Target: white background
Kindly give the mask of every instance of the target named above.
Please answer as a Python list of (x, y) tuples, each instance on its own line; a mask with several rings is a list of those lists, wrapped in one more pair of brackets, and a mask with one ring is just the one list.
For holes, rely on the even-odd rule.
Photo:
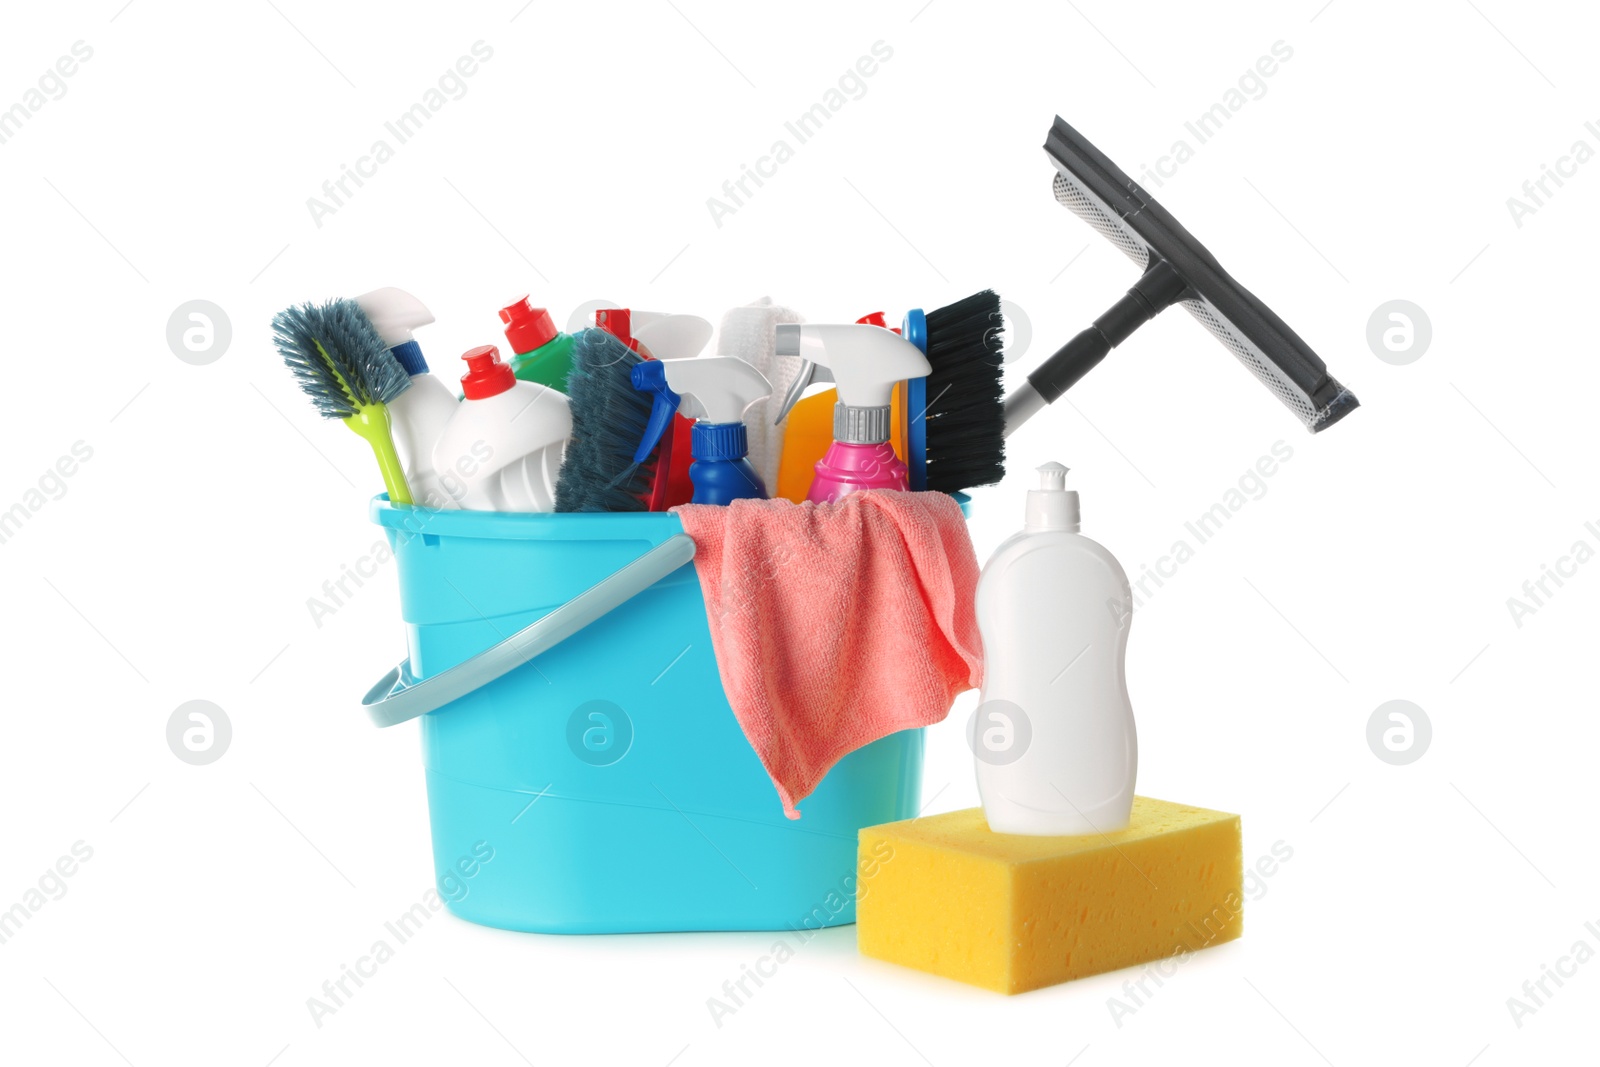
[[(1497, 1), (1182, 4), (809, 3), (784, 9), (696, 1), (342, 5), (99, 0), (8, 8), (0, 41), (0, 107), (10, 107), (80, 39), (94, 54), (0, 149), (8, 352), (0, 510), (19, 502), (78, 440), (94, 453), (0, 550), (7, 634), (0, 909), (16, 903), (79, 840), (94, 854), (0, 951), (0, 1053), (7, 1061), (93, 1064), (1038, 1062), (1517, 1063), (1591, 1058), (1600, 963), (1585, 964), (1518, 1026), (1506, 1002), (1600, 924), (1592, 812), (1597, 733), (1592, 655), (1600, 563), (1584, 566), (1518, 627), (1506, 601), (1593, 532), (1593, 248), (1600, 163), (1585, 164), (1518, 227), (1505, 202), (1582, 139), (1600, 149), (1592, 11)], [(1012, 441), (1011, 478), (978, 494), (972, 531), (982, 558), (1016, 525), (1034, 464), (1062, 459), (1083, 495), (1085, 527), (1138, 576), (1281, 439), (1294, 456), (1136, 615), (1127, 664), (1142, 741), (1141, 792), (1243, 814), (1247, 863), (1282, 843), (1294, 851), (1248, 904), (1244, 939), (1200, 954), (1132, 1013), (1113, 1018), (1128, 971), (1010, 999), (858, 957), (852, 927), (819, 936), (720, 1028), (705, 1003), (771, 943), (767, 934), (561, 938), (517, 935), (438, 918), (319, 1029), (305, 1002), (432, 884), (416, 729), (374, 730), (353, 705), (403, 647), (390, 569), (318, 628), (305, 602), (375, 544), (365, 505), (379, 483), (365, 444), (306, 405), (270, 348), (267, 321), (284, 304), (395, 284), (423, 296), (440, 320), (419, 337), (437, 367), (472, 345), (502, 341), (494, 310), (523, 290), (564, 317), (591, 298), (707, 316), (766, 293), (820, 322), (939, 304), (992, 285), (1027, 313), (1034, 335), (1024, 371), (1110, 304), (1135, 278), (1123, 257), (1051, 198), (1043, 138), (1059, 112), (1136, 177), (1281, 40), (1294, 54), (1155, 195), (1323, 356), (1364, 407), (1314, 439), (1187, 315), (1163, 315)], [(480, 39), (494, 54), (429, 124), (319, 228), (305, 205)], [(830, 122), (719, 228), (705, 205), (880, 40), (894, 53)], [(977, 803), (962, 723), (973, 697), (929, 734), (929, 812)], [(1414, 764), (1391, 767), (1367, 748), (1367, 718), (1389, 699), (1414, 700), (1433, 722), (1432, 747)], [(224, 707), (235, 733), (220, 762), (193, 768), (167, 749), (168, 715), (197, 697)], [(232, 321), (231, 347), (205, 367), (179, 361), (164, 338), (169, 314), (193, 298), (216, 302)], [(1368, 316), (1397, 297), (1426, 310), (1433, 342), (1411, 365), (1382, 363), (1367, 346)]]

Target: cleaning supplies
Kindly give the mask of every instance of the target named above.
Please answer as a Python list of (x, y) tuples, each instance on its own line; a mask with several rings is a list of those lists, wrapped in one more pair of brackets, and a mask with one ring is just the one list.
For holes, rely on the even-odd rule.
[[(696, 566), (684, 566), (697, 551), (676, 515), (510, 515), (459, 510), (434, 514), (421, 534), (407, 511), (376, 500), (369, 511), (395, 554), (390, 568), (403, 593), (405, 654), (359, 702), (378, 726), (417, 716), (424, 758), (429, 828), (417, 822), (410, 849), (432, 840), (427, 859), (440, 871), (469, 871), (444, 903), (458, 917), (490, 926), (563, 935), (721, 930), (807, 931), (854, 922), (858, 830), (915, 815), (923, 793), (924, 730), (901, 730), (843, 756), (804, 803), (801, 822), (786, 819), (723, 692)], [(770, 503), (740, 500), (731, 508), (687, 507), (716, 515)], [(812, 669), (805, 678), (819, 687), (833, 681), (828, 671)], [(471, 868), (460, 863), (475, 851), (494, 860)]]
[[(779, 474), (774, 495), (800, 504), (806, 500), (816, 476), (816, 467), (833, 443), (833, 418), (838, 398), (837, 389), (827, 388), (798, 399), (778, 426), (783, 430), (782, 449), (779, 458)], [(903, 439), (903, 435), (891, 438), (891, 444)], [(795, 365), (795, 360), (780, 360), (781, 363)], [(792, 386), (794, 370), (788, 375)], [(774, 397), (774, 403), (780, 402), (782, 398)], [(896, 448), (897, 455), (901, 454), (902, 449)]]
[(709, 321), (699, 316), (684, 314), (642, 311), (619, 308), (606, 308), (595, 311), (596, 325), (625, 343), (633, 350), (648, 358), (669, 359), (684, 359), (696, 357), (711, 339), (712, 327)]
[[(647, 426), (653, 406), (649, 395), (633, 389), (630, 370), (643, 359), (623, 341), (601, 328), (589, 328), (576, 334), (569, 388), (573, 433), (564, 457), (557, 486), (556, 505), (557, 512), (627, 512), (647, 510), (660, 453), (652, 463), (635, 463), (633, 457)], [(661, 448), (666, 449), (672, 437), (664, 436)]]
[[(662, 439), (649, 471), (648, 485), (644, 499), (645, 510), (656, 512), (666, 511), (672, 504), (689, 502), (693, 494), (692, 482), (688, 476), (688, 467), (692, 461), (688, 454), (689, 435), (692, 431), (692, 420), (682, 419), (674, 423), (673, 431)], [(647, 359), (655, 358), (632, 333), (633, 311), (625, 308), (599, 308), (594, 313), (596, 327), (626, 345), (629, 350)], [(607, 374), (603, 379), (610, 388), (620, 388), (622, 384)], [(632, 478), (638, 467), (636, 463), (627, 477)], [(619, 496), (613, 503), (622, 502)], [(631, 377), (625, 384), (631, 386)]]
[(384, 287), (354, 298), (411, 379), (411, 385), (388, 404), (392, 432), (408, 485), (416, 503), (435, 508), (456, 507), (453, 498), (433, 468), (432, 448), (459, 405), (453, 390), (430, 372), (422, 351), (412, 334), (415, 328), (435, 322), (434, 316), (418, 298), (396, 287)]
[(504, 333), (513, 353), (510, 364), (517, 379), (546, 386), (565, 393), (572, 363), (573, 337), (557, 330), (547, 309), (533, 306), (530, 297), (526, 295), (500, 310), (498, 315), (505, 327)]
[(1131, 602), (1127, 578), (1117, 561), (1099, 544), (1079, 534), (1079, 494), (1065, 489), (1066, 467), (1050, 462), (1039, 468), (1040, 489), (1028, 492), (1025, 527), (1000, 545), (985, 567), (977, 589), (976, 609), (985, 655), (985, 681), (970, 740), (977, 760), (977, 780), (989, 826), (996, 832), (1035, 835), (1111, 833), (1128, 825), (1138, 764), (1135, 726), (1123, 667), (1131, 613), (1111, 607)]
[(594, 313), (594, 321), (597, 328), (614, 337), (625, 345), (630, 351), (638, 352), (639, 346), (631, 331), (632, 312), (625, 308), (599, 308)]
[(492, 344), (471, 349), (462, 356), (469, 370), (461, 379), (464, 398), (434, 447), (434, 468), (451, 479), (459, 507), (469, 510), (518, 511), (553, 511), (561, 458), (573, 425), (567, 397), (558, 391), (532, 382), (519, 381)]
[(1131, 823), (1125, 830), (1074, 837), (1025, 837), (993, 832), (975, 808), (862, 829), (859, 837), (857, 939), (861, 954), (1009, 994), (1189, 953), (1236, 939), (1242, 934), (1245, 884), (1239, 816), (1141, 797), (1134, 801)]
[[(698, 316), (635, 310), (631, 312), (631, 330), (641, 355), (659, 360), (681, 360), (695, 357), (704, 349), (713, 334), (710, 322)], [(650, 511), (661, 511), (692, 501), (695, 489), (691, 478), (693, 419), (681, 416), (673, 420), (670, 445), (664, 443), (651, 496)]]
[(695, 359), (648, 360), (631, 368), (632, 385), (654, 397), (649, 424), (634, 456), (634, 463), (643, 463), (672, 426), (676, 412), (694, 420), (691, 449), (693, 462), (688, 472), (694, 487), (693, 504), (727, 504), (736, 499), (767, 497), (765, 483), (747, 459), (748, 441), (743, 415), (748, 407), (771, 392), (770, 384), (760, 372), (736, 357), (708, 357)]
[(911, 489), (953, 492), (998, 482), (1004, 475), (1003, 326), (1000, 297), (992, 290), (986, 290), (927, 313), (915, 308), (905, 318), (901, 334), (925, 352), (932, 370), (927, 377), (909, 379), (905, 393), (906, 458)]
[(1142, 278), (1118, 303), (1039, 366), (1005, 400), (1004, 417), (1007, 436), (1067, 390), (1137, 328), (1173, 303), (1180, 303), (1242, 361), (1314, 433), (1333, 425), (1360, 404), (1352, 393), (1328, 374), (1325, 364), (1281, 319), (1224, 271), (1212, 255), (1159, 204), (1071, 126), (1057, 116), (1044, 147), (1058, 171), (1052, 186), (1057, 200), (1095, 228), (1141, 268)]
[[(891, 409), (891, 443), (897, 456), (907, 464), (909, 489), (952, 492), (998, 481), (1003, 474), (1002, 325), (999, 296), (988, 289), (931, 312), (914, 309), (906, 314), (901, 333), (928, 356), (931, 374), (896, 384)], [(832, 442), (831, 427), (836, 391), (824, 390), (798, 400), (786, 419), (776, 495), (799, 502), (805, 500), (815, 475), (815, 465)], [(888, 329), (884, 312), (873, 312), (855, 321)]]
[[(826, 454), (833, 441), (834, 408), (838, 400), (837, 390), (829, 387), (797, 399), (777, 428), (782, 430), (782, 447), (778, 460), (777, 496), (799, 503), (805, 501), (816, 475), (816, 465)], [(897, 383), (891, 403), (891, 443), (898, 457), (904, 461), (906, 457), (904, 383)], [(800, 364), (790, 358), (775, 361), (787, 369), (784, 377), (786, 395), (800, 369)], [(856, 323), (887, 328), (887, 316), (879, 310), (857, 318)], [(774, 403), (781, 402), (782, 397), (774, 395)]]
[(877, 491), (851, 494), (832, 504), (797, 504), (784, 500), (737, 500), (726, 508), (689, 504), (673, 512), (696, 543), (695, 565), (722, 685), (729, 704), (775, 787), (789, 817), (841, 759), (873, 741), (943, 721), (957, 695), (982, 683), (983, 657), (973, 607), (978, 575), (976, 555), (959, 505), (946, 494)]
[(907, 489), (907, 468), (889, 444), (891, 433), (890, 406), (896, 381), (928, 375), (929, 361), (915, 345), (890, 331), (868, 324), (779, 324), (776, 328), (776, 354), (801, 358), (802, 365), (778, 415), (782, 419), (812, 381), (834, 381), (840, 397), (834, 409), (834, 441), (818, 465), (807, 499), (816, 502), (832, 501), (850, 492), (868, 488)]
[(356, 301), (338, 298), (321, 305), (308, 303), (279, 312), (273, 319), (274, 343), (301, 387), (324, 417), (340, 419), (372, 447), (391, 503), (410, 506), (413, 501), (392, 436), (387, 405), (411, 387), (411, 378)]
[[(761, 372), (772, 385), (773, 394), (753, 404), (745, 419), (749, 444), (749, 460), (769, 490), (778, 485), (779, 469), (786, 433), (794, 425), (793, 416), (782, 424), (774, 423), (772, 408), (782, 400), (799, 368), (795, 361), (777, 358), (775, 348), (775, 327), (780, 323), (796, 323), (804, 320), (798, 313), (787, 307), (775, 304), (770, 297), (763, 297), (745, 305), (730, 309), (723, 315), (717, 332), (716, 354), (741, 358)], [(822, 455), (821, 450), (806, 467), (808, 476), (813, 462)]]

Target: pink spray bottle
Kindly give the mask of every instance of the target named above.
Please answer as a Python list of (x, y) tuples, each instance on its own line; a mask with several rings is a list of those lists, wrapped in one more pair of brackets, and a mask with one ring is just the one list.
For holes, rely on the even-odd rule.
[(782, 324), (776, 326), (776, 355), (802, 358), (803, 366), (783, 402), (776, 421), (782, 421), (810, 383), (831, 381), (836, 384), (839, 400), (834, 409), (834, 442), (819, 463), (807, 499), (818, 503), (836, 500), (856, 490), (880, 488), (907, 490), (908, 468), (895, 454), (891, 443), (891, 404), (894, 384), (903, 380), (928, 376), (931, 367), (918, 346), (889, 330), (869, 324)]

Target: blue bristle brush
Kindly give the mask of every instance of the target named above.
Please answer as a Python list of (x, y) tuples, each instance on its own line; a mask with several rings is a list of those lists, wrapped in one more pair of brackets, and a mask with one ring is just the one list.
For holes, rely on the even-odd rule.
[(556, 490), (556, 512), (633, 512), (647, 510), (652, 481), (652, 459), (642, 464), (633, 463), (633, 456), (643, 438), (652, 409), (651, 395), (633, 388), (630, 370), (644, 360), (611, 334), (595, 327), (577, 333), (572, 354), (572, 370), (566, 382), (574, 430), (563, 459)]
[(411, 385), (411, 378), (354, 299), (336, 299), (320, 305), (307, 303), (281, 311), (273, 319), (274, 344), (301, 387), (324, 418), (339, 419), (370, 444), (377, 459), (391, 504), (410, 506), (413, 502), (393, 440), (386, 405)]

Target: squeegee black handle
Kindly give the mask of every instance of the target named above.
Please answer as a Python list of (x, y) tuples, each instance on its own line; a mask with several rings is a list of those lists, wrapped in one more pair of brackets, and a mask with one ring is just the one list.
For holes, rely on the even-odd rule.
[(1141, 326), (1180, 298), (1186, 287), (1184, 280), (1165, 260), (1157, 259), (1119, 301), (1094, 321), (1093, 325), (1076, 335), (1028, 376), (1028, 381), (1046, 403), (1052, 402), (1065, 392), (1103, 359), (1111, 350), (1129, 337)]

